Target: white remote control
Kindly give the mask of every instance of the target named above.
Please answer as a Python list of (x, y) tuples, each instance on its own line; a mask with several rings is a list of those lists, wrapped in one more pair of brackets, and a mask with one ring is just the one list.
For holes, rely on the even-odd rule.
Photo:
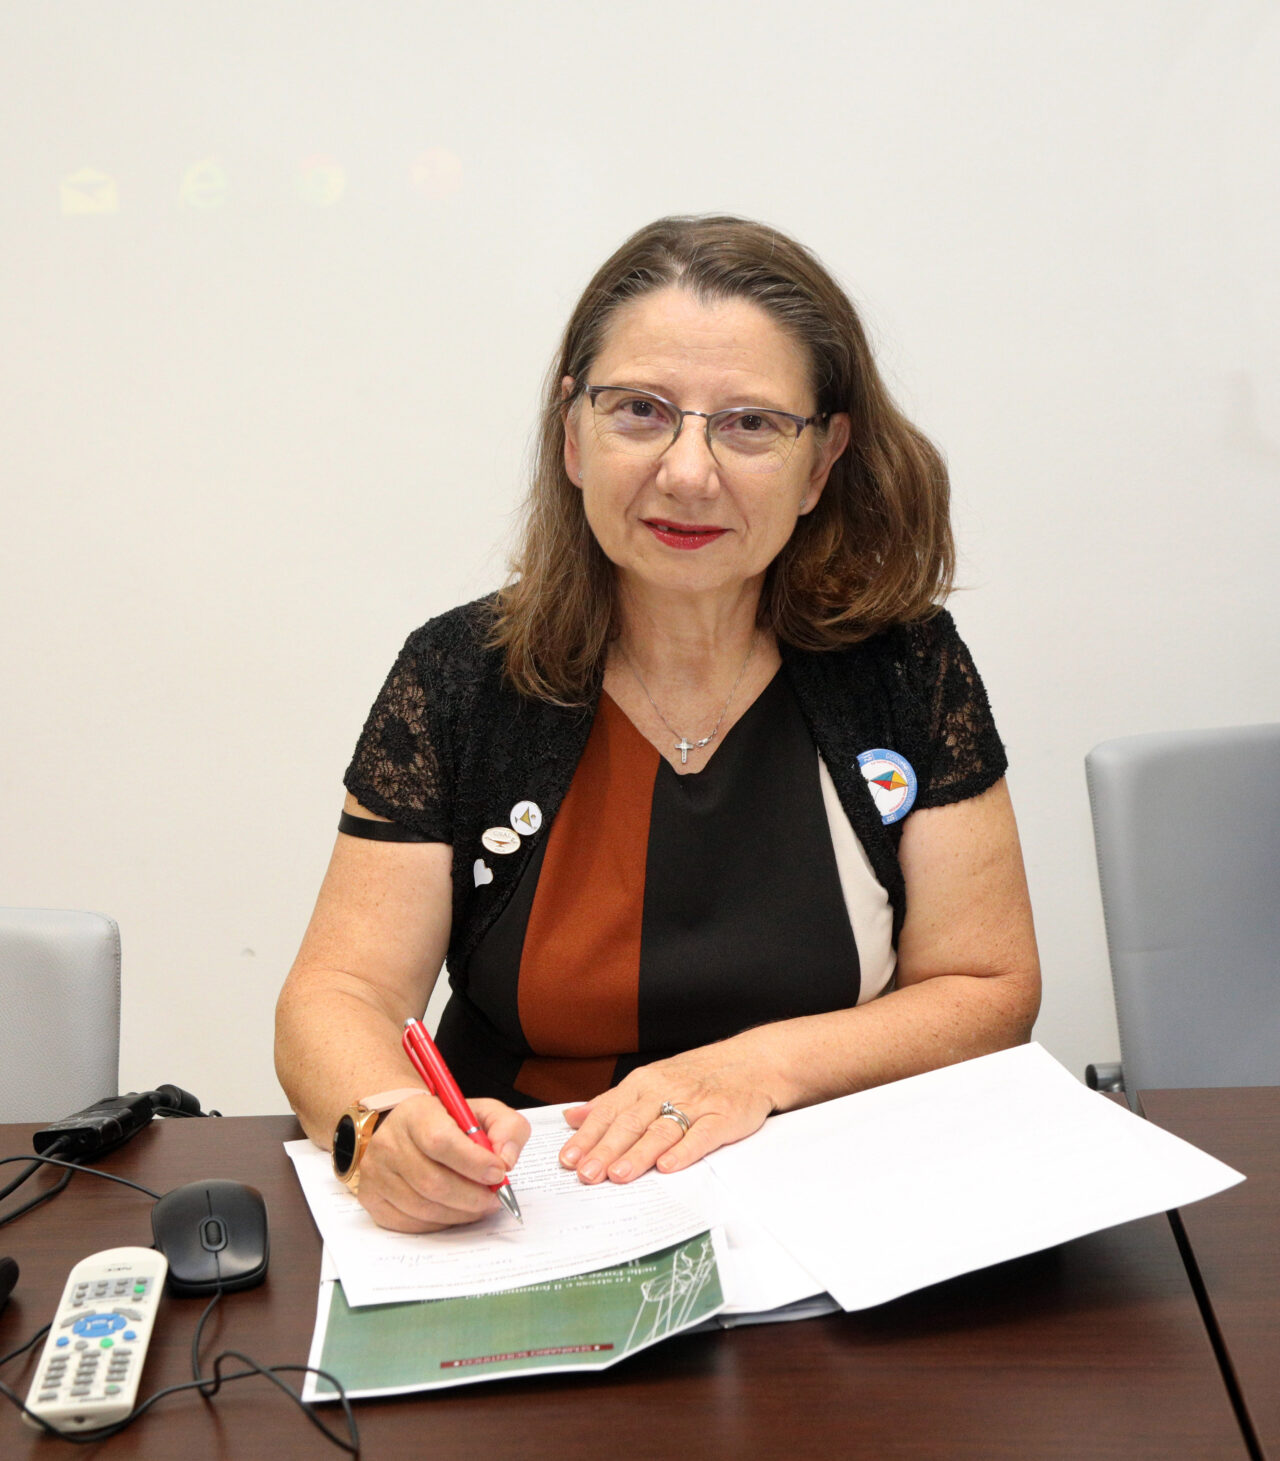
[[(155, 1250), (138, 1247), (118, 1247), (89, 1256), (73, 1266), (46, 1340), (26, 1403), (28, 1408), (60, 1431), (99, 1429), (126, 1417), (134, 1407), (140, 1377), (168, 1267), (166, 1258)], [(23, 1415), (27, 1424), (38, 1428), (30, 1416)]]

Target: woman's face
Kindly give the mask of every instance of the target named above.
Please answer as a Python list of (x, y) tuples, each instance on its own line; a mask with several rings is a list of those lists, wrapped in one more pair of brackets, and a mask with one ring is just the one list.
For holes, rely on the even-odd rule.
[[(709, 450), (703, 418), (688, 416), (676, 440), (658, 455), (635, 450), (635, 415), (651, 416), (653, 407), (627, 400), (622, 433), (611, 431), (583, 395), (565, 415), (565, 464), (572, 481), (580, 487), (589, 524), (625, 586), (677, 593), (734, 593), (761, 582), (766, 569), (788, 541), (798, 517), (816, 507), (832, 464), (848, 442), (848, 416), (833, 416), (824, 434), (806, 427), (780, 467), (767, 471), (730, 449)], [(734, 407), (760, 407), (808, 418), (817, 409), (803, 351), (759, 306), (739, 298), (705, 304), (686, 291), (668, 287), (619, 310), (585, 385), (629, 388), (659, 396), (681, 409), (712, 413)], [(752, 434), (759, 425), (758, 418), (747, 418), (740, 429)]]

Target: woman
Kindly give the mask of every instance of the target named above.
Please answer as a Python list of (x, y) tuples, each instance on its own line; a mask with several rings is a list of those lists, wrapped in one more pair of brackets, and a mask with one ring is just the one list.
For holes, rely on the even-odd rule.
[[(663, 219), (634, 235), (597, 273), (572, 316), (550, 384), (515, 580), (498, 595), (442, 616), (411, 635), (369, 718), (346, 777), (348, 793), (334, 857), (278, 1012), (277, 1071), (309, 1135), (326, 1146), (343, 1110), (359, 1100), (358, 1197), (381, 1225), (416, 1232), (471, 1220), (497, 1207), (489, 1188), (516, 1159), (528, 1129), (512, 1106), (573, 1100), (561, 1161), (588, 1183), (679, 1169), (757, 1129), (768, 1116), (1026, 1040), (1040, 1000), (1038, 963), (1003, 754), (978, 675), (945, 610), (953, 559), (946, 471), (936, 451), (892, 405), (849, 300), (812, 255), (776, 230), (734, 218)], [(400, 1054), (400, 1025), (423, 1009), (447, 954), (453, 992), (437, 1040), (494, 1144), (495, 1158), (464, 1139)]]

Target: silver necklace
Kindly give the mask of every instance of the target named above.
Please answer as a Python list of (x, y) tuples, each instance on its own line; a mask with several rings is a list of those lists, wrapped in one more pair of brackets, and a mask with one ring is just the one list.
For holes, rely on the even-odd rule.
[(757, 630), (753, 635), (746, 654), (734, 683), (712, 730), (703, 738), (690, 742), (686, 736), (675, 730), (654, 700), (630, 658), (619, 646), (624, 661), (645, 695), (651, 706), (669, 732), (677, 738), (674, 748), (679, 751), (682, 765), (687, 764), (688, 753), (692, 750), (704, 748), (714, 740), (738, 689), (757, 642), (758, 634)]

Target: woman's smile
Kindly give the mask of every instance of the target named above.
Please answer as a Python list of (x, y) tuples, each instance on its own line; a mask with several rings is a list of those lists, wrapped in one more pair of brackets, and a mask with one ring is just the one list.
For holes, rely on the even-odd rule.
[(667, 519), (647, 518), (641, 520), (658, 540), (671, 547), (683, 550), (698, 549), (718, 540), (728, 529), (711, 525), (677, 523)]

